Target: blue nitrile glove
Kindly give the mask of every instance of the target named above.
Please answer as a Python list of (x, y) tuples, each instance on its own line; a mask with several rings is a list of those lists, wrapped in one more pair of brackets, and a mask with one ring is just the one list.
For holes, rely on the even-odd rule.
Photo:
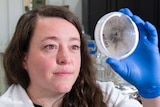
[(125, 9), (121, 9), (120, 12), (124, 13), (131, 17), (131, 19), (135, 22), (138, 27), (140, 37), (138, 38), (140, 39), (138, 45), (136, 49), (131, 55), (124, 59), (118, 60), (114, 60), (116, 59), (109, 58), (106, 60), (107, 62), (120, 76), (133, 85), (138, 89), (140, 95), (144, 98), (154, 98), (158, 96), (160, 96), (160, 56), (158, 46), (158, 35), (156, 29), (152, 24), (148, 22), (144, 22), (141, 18), (137, 16), (132, 14), (130, 10), (127, 8), (123, 8)]

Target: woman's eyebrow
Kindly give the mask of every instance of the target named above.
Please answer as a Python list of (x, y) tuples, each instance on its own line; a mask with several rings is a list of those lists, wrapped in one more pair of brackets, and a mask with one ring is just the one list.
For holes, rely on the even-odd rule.
[(54, 40), (58, 41), (58, 38), (54, 36), (47, 36), (49, 37), (45, 37), (45, 38), (41, 40), (42, 42), (48, 40)]
[(73, 37), (69, 39), (71, 40), (69, 41), (79, 41), (80, 43), (80, 39), (75, 37)]
[[(45, 38), (41, 40), (43, 42), (47, 40), (52, 40), (59, 41), (60, 39), (58, 37), (54, 36), (47, 36), (49, 37), (45, 37)], [(70, 40), (68, 41), (76, 41), (80, 42), (80, 38), (72, 37), (68, 39)]]

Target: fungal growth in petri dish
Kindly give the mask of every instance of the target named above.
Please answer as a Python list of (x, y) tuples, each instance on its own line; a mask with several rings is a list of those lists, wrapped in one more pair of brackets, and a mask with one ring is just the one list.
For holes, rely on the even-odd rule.
[(134, 47), (135, 43), (136, 36), (134, 35), (136, 35), (134, 26), (132, 24), (130, 19), (124, 15), (115, 15), (117, 16), (113, 16), (106, 21), (103, 28), (103, 35), (102, 40), (103, 38), (103, 43), (105, 47), (110, 54), (110, 55), (115, 57), (118, 58), (126, 54)]

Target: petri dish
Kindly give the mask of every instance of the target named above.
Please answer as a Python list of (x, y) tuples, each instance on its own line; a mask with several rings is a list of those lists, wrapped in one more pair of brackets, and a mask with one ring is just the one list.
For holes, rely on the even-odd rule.
[(120, 12), (111, 12), (107, 14), (106, 14), (99, 19), (95, 27), (94, 35), (95, 39), (95, 41), (99, 50), (105, 55), (108, 57), (114, 58), (117, 59), (122, 59), (127, 57), (131, 54), (133, 53), (136, 48), (138, 44), (139, 38), (139, 34), (138, 29), (136, 25), (129, 16), (126, 15)]

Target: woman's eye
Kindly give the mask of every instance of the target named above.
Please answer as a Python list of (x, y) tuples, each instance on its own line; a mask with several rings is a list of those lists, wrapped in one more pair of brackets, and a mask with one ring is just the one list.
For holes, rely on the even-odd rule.
[(77, 45), (73, 45), (72, 48), (74, 50), (79, 50), (80, 48), (81, 47)]
[(50, 50), (58, 48), (54, 45), (47, 45), (46, 44), (45, 49)]

